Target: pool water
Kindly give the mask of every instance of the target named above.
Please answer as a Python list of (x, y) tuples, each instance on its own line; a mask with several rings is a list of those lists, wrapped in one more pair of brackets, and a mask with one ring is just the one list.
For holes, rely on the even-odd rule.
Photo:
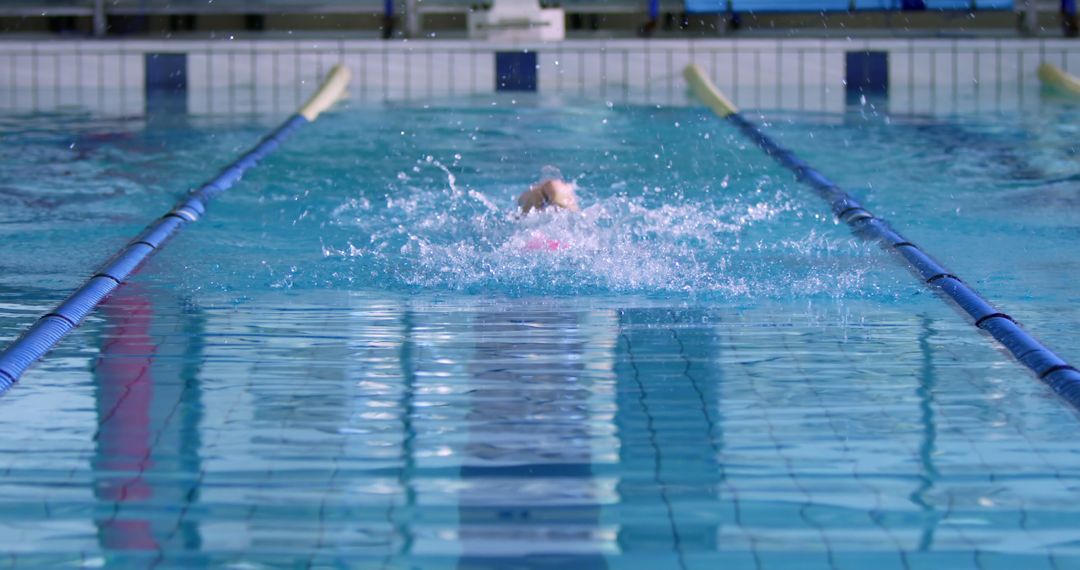
[[(827, 207), (729, 126), (701, 110), (503, 95), (421, 105), (343, 106), (302, 130), (145, 265), (139, 273), (0, 400), (0, 563), (13, 567), (671, 568), (1068, 568), (1080, 565), (1080, 452), (1073, 443), (1077, 414), (876, 246), (860, 242), (828, 215)], [(1020, 114), (936, 117), (887, 114), (867, 104), (836, 114), (750, 113), (767, 131), (855, 195), (1073, 362), (1080, 362), (1078, 148), (1076, 107), (1054, 101)], [(0, 116), (0, 344), (11, 340), (175, 200), (253, 143), (282, 117), (166, 117), (107, 119), (75, 112)], [(514, 215), (514, 198), (551, 165), (578, 185), (582, 214)]]

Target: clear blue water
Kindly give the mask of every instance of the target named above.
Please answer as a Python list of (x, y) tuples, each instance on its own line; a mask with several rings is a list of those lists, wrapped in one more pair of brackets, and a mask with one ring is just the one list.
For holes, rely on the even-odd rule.
[[(1074, 442), (1078, 415), (908, 274), (888, 253), (854, 239), (811, 194), (727, 126), (698, 110), (502, 97), (447, 104), (342, 108), (302, 131), (150, 261), (135, 278), (0, 400), (0, 563), (13, 567), (714, 568), (1068, 568), (1080, 565), (1080, 455)], [(1076, 107), (1052, 101), (1040, 109), (1017, 115), (891, 116), (856, 106), (839, 115), (764, 113), (768, 130), (923, 246), (1074, 363), (1080, 361), (1078, 172)], [(73, 113), (0, 116), (0, 343), (13, 338), (154, 217), (273, 126), (279, 117), (108, 119)], [(514, 218), (512, 200), (549, 164), (578, 183), (583, 214)], [(534, 238), (567, 244), (554, 252), (530, 250)]]

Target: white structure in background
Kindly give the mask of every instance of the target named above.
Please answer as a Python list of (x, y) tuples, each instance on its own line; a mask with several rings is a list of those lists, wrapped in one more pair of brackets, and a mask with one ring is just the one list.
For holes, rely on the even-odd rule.
[(475, 10), (468, 13), (469, 38), (484, 39), (495, 41), (557, 41), (565, 39), (565, 14), (563, 8), (542, 8), (537, 0), (494, 0), (492, 7), (487, 10)]
[(1018, 21), (1021, 31), (1028, 35), (1035, 36), (1039, 35), (1041, 31), (1040, 20), (1040, 14), (1050, 14), (1057, 15), (1061, 12), (1062, 4), (1060, 0), (1017, 0), (1014, 4), (1014, 9), (1020, 17)]

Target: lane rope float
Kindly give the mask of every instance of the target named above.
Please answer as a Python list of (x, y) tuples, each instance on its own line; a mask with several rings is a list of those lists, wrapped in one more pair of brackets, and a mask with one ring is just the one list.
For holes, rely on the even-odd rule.
[(1050, 87), (1075, 96), (1080, 96), (1080, 78), (1070, 74), (1058, 67), (1048, 63), (1042, 63), (1038, 68), (1037, 73), (1038, 77), (1044, 86)]
[(957, 276), (891, 227), (886, 221), (875, 216), (850, 195), (788, 149), (781, 147), (753, 123), (743, 117), (733, 103), (717, 89), (698, 66), (691, 64), (684, 69), (684, 75), (694, 94), (719, 117), (730, 122), (769, 156), (794, 173), (798, 181), (808, 186), (827, 202), (838, 219), (850, 226), (856, 235), (877, 242), (896, 252), (925, 283), (955, 303), (958, 308), (971, 317), (974, 325), (990, 334), (1022, 364), (1073, 406), (1080, 411), (1080, 372), (1030, 334), (1013, 318), (995, 307)]
[(341, 98), (350, 79), (349, 69), (337, 64), (328, 74), (324, 82), (311, 98), (293, 115), (268, 134), (254, 147), (221, 170), (214, 178), (191, 191), (166, 214), (152, 223), (103, 265), (64, 301), (39, 319), (0, 353), (0, 395), (11, 388), (31, 365), (47, 353), (86, 318), (91, 311), (122, 284), (143, 262), (164, 245), (169, 238), (188, 224), (199, 220), (205, 213), (207, 204), (216, 196), (232, 187), (247, 171), (273, 152), (300, 127), (311, 122)]

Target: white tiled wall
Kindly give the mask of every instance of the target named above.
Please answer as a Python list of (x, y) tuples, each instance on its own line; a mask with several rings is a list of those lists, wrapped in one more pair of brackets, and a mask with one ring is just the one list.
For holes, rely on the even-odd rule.
[(495, 87), (495, 51), (529, 49), (538, 52), (538, 85), (542, 93), (627, 102), (680, 105), (688, 103), (680, 69), (688, 62), (697, 62), (744, 108), (838, 111), (846, 104), (844, 82), (845, 52), (860, 50), (889, 51), (890, 111), (905, 113), (948, 113), (1014, 109), (1039, 104), (1035, 67), (1045, 59), (1080, 75), (1080, 50), (1065, 40), (824, 40), (728, 39), (720, 40), (652, 40), (570, 41), (554, 44), (501, 46), (469, 41), (384, 42), (374, 41), (0, 41), (0, 110), (41, 111), (79, 107), (107, 114), (129, 115), (143, 113), (144, 54), (157, 52), (188, 53), (189, 109), (195, 114), (288, 113), (313, 90), (323, 73), (334, 63), (343, 62), (355, 72), (350, 96), (361, 104), (398, 100), (422, 101), (491, 93)]

